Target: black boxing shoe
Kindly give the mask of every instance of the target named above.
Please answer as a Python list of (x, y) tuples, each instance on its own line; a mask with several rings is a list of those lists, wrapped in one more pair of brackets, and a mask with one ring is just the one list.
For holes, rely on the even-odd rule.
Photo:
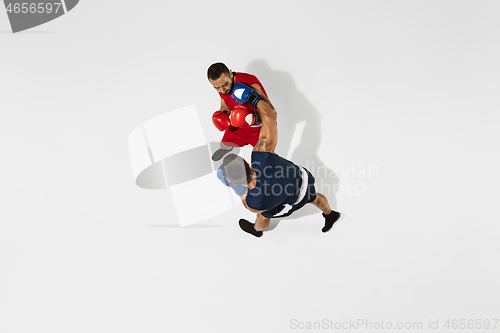
[(212, 160), (214, 161), (218, 161), (219, 160), (226, 154), (232, 151), (233, 149), (233, 147), (229, 148), (231, 149), (225, 149), (219, 148), (221, 149), (216, 150), (212, 156)]
[(263, 232), (261, 231), (256, 231), (254, 227), (254, 224), (244, 219), (240, 219), (239, 222), (239, 224), (242, 230), (253, 235), (257, 237), (261, 237), (263, 234)]
[(336, 222), (340, 219), (341, 215), (340, 213), (332, 210), (332, 212), (327, 215), (326, 216), (323, 212), (322, 214), (325, 219), (325, 224), (323, 228), (322, 227), (322, 232), (325, 233), (332, 229), (333, 226), (335, 222)]

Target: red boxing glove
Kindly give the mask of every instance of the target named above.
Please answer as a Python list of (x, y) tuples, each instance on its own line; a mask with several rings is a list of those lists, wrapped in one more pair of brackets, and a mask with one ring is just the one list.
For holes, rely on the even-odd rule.
[(250, 126), (255, 125), (256, 122), (256, 118), (254, 113), (248, 110), (248, 108), (243, 105), (236, 105), (233, 109), (231, 115), (231, 125), (237, 127), (246, 127)]
[(216, 128), (220, 131), (224, 131), (229, 128), (230, 124), (231, 125), (229, 117), (227, 114), (221, 111), (215, 111), (212, 117), (212, 120)]

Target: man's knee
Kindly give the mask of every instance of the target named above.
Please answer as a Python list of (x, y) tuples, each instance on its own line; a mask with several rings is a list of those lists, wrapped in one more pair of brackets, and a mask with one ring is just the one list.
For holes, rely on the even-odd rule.
[(316, 193), (316, 197), (314, 201), (313, 202), (314, 204), (318, 204), (326, 200), (326, 198), (323, 194), (319, 193)]

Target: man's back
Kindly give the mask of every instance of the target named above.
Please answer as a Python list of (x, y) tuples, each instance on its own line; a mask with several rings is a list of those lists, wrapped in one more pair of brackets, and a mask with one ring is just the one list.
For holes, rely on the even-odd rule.
[(253, 151), (251, 158), (251, 166), (256, 174), (256, 186), (247, 192), (246, 201), (247, 205), (256, 210), (269, 210), (282, 205), (295, 203), (299, 197), (300, 190), (302, 185), (302, 173), (299, 167), (290, 161), (272, 152)]

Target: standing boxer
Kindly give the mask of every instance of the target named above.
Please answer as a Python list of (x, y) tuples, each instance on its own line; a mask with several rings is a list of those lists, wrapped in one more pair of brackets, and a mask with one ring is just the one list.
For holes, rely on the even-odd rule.
[[(235, 154), (228, 154), (223, 161), (223, 171), (230, 183), (247, 187), (247, 191), (240, 196), (243, 204), (248, 210), (257, 214), (255, 225), (244, 219), (240, 219), (239, 224), (244, 231), (260, 238), (268, 226), (271, 218), (280, 218), (288, 216), (308, 203), (315, 205), (323, 212), (325, 223), (322, 229), (324, 233), (329, 231), (342, 214), (330, 209), (328, 201), (324, 195), (316, 192), (314, 184), (315, 179), (309, 171), (274, 153), (277, 141), (277, 132), (276, 115), (264, 101), (256, 100), (256, 104), (261, 111), (262, 126), (260, 132), (259, 139), (252, 152), (251, 159), (251, 166), (241, 157)], [(240, 87), (236, 86), (234, 96), (237, 103), (252, 101), (251, 91), (243, 87), (240, 95), (237, 91)]]
[[(258, 141), (261, 125), (260, 113), (261, 115), (264, 103), (276, 114), (276, 112), (268, 97), (264, 88), (260, 82), (254, 75), (243, 73), (230, 71), (224, 63), (214, 63), (208, 68), (207, 75), (208, 79), (219, 94), (221, 98), (221, 105), (220, 110), (215, 112), (212, 118), (215, 126), (221, 131), (225, 131), (218, 150), (213, 154), (212, 159), (215, 161), (219, 160), (234, 147), (242, 147), (248, 144), (255, 146)], [(243, 86), (251, 89), (247, 92), (251, 99), (240, 104), (235, 101), (234, 88)], [(258, 100), (265, 102), (257, 104)]]

